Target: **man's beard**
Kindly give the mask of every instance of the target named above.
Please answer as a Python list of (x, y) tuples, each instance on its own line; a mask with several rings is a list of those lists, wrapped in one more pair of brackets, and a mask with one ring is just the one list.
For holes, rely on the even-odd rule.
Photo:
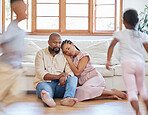
[[(51, 49), (51, 46), (50, 48), (54, 53), (58, 54), (60, 52), (60, 48), (58, 47), (53, 47), (53, 49)], [(58, 48), (58, 50), (55, 49)]]

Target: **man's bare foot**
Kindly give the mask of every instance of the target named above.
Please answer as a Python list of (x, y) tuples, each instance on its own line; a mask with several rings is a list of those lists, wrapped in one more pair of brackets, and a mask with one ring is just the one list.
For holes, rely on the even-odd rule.
[(115, 95), (121, 98), (122, 99), (127, 99), (127, 94), (118, 90), (114, 89), (112, 89), (112, 90), (114, 94)]
[(60, 101), (61, 105), (67, 106), (71, 106), (71, 107), (75, 105), (78, 101), (78, 99), (76, 98), (72, 98), (68, 97), (64, 99), (63, 99)]
[(44, 102), (50, 107), (55, 107), (56, 105), (56, 104), (52, 98), (50, 97), (49, 93), (44, 90), (42, 90), (41, 93), (41, 97)]

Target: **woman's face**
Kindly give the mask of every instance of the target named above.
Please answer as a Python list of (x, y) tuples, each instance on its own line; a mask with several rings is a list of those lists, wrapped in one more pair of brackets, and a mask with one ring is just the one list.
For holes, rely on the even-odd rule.
[(75, 54), (75, 47), (73, 43), (71, 44), (69, 44), (65, 43), (62, 48), (63, 53), (69, 56), (74, 56)]

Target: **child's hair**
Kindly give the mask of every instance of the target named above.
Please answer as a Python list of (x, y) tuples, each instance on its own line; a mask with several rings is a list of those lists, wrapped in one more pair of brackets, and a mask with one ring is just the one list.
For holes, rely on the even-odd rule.
[(22, 0), (10, 0), (11, 5), (13, 2), (20, 1), (24, 1)]
[[(61, 45), (61, 49), (63, 46), (63, 45), (67, 43), (68, 44), (72, 44), (73, 42), (69, 40), (64, 40)], [(80, 51), (80, 49), (75, 45), (74, 45), (77, 50)]]
[(133, 9), (128, 9), (130, 10), (126, 10), (123, 15), (123, 20), (128, 24), (134, 28), (135, 28), (135, 27), (138, 22), (138, 15), (137, 11)]
[(61, 35), (55, 32), (53, 34), (52, 32), (49, 36), (49, 40), (52, 40), (50, 39), (54, 36), (60, 37), (61, 39)]

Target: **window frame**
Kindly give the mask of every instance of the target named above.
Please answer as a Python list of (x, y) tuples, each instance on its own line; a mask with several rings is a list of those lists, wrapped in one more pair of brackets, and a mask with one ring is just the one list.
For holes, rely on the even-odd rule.
[[(116, 29), (114, 31), (103, 31), (105, 30), (99, 31), (101, 30), (97, 31), (95, 29), (95, 21), (96, 17), (94, 7), (95, 7), (94, 5), (96, 0), (88, 0), (88, 30), (66, 30), (66, 0), (59, 0), (59, 30), (43, 30), (36, 29), (36, 25), (37, 19), (36, 21), (37, 12), (36, 14), (37, 8), (37, 0), (32, 0), (32, 5), (31, 22), (31, 32), (28, 33), (31, 35), (48, 35), (53, 32), (57, 32), (62, 35), (72, 35), (86, 36), (84, 35), (88, 36), (91, 35), (89, 36), (101, 35), (108, 36), (112, 35), (112, 34)], [(120, 11), (119, 26), (119, 30), (123, 29), (122, 28), (122, 16), (123, 0), (120, 0)], [(5, 23), (5, 0), (2, 0), (2, 24), (4, 27)], [(117, 20), (116, 22), (117, 16), (117, 7), (115, 2), (115, 29), (116, 27), (116, 26)], [(116, 1), (118, 0), (114, 0)]]
[[(97, 19), (96, 15), (96, 7), (95, 9), (94, 23), (94, 33), (107, 33), (105, 34), (110, 33), (114, 33), (112, 32), (116, 31), (117, 25), (117, 20), (116, 22), (117, 14), (117, 0), (115, 0), (115, 4), (101, 4), (97, 5), (95, 2), (95, 7), (97, 6), (110, 5), (116, 5), (114, 6), (115, 8), (114, 15), (115, 13), (114, 17), (98, 17), (101, 18), (114, 18), (114, 30), (96, 30), (96, 17)], [(96, 0), (95, 1), (96, 3)]]

